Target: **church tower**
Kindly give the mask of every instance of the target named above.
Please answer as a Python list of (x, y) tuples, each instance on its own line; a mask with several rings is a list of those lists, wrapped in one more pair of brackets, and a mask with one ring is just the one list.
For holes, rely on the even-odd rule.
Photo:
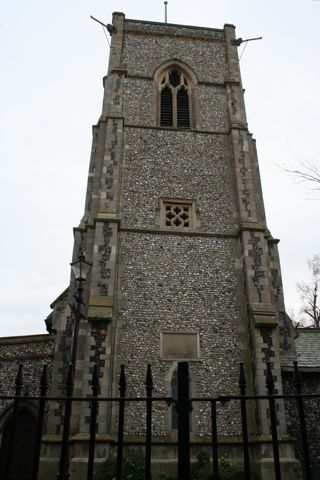
[[(218, 29), (129, 20), (121, 13), (114, 13), (108, 74), (104, 79), (104, 97), (101, 117), (94, 129), (84, 216), (75, 230), (74, 261), (82, 250), (93, 265), (90, 278), (86, 283), (84, 317), (80, 325), (75, 372), (75, 395), (91, 395), (90, 381), (93, 365), (98, 364), (101, 396), (117, 396), (120, 364), (126, 365), (128, 395), (143, 395), (146, 367), (149, 362), (153, 368), (154, 394), (170, 395), (174, 392), (177, 362), (184, 359), (190, 363), (190, 388), (193, 396), (212, 396), (238, 393), (239, 362), (244, 361), (249, 391), (256, 394), (266, 394), (266, 362), (270, 360), (278, 394), (282, 391), (280, 357), (284, 342), (290, 351), (290, 336), (283, 342), (283, 332), (287, 332), (277, 245), (267, 229), (255, 142), (248, 130), (234, 27), (230, 24)], [(69, 361), (72, 332), (72, 316), (68, 305), (75, 288), (71, 281), (70, 288), (55, 301), (52, 324), (57, 337), (51, 394), (59, 394)], [(262, 404), (252, 408), (250, 430), (253, 439), (252, 450), (264, 480), (268, 478), (272, 451), (266, 405)], [(74, 452), (71, 462), (76, 473), (80, 468), (79, 458), (89, 431), (87, 403), (73, 407), (72, 429)], [(226, 406), (219, 414), (219, 440), (236, 456), (240, 428), (234, 406)], [(97, 456), (108, 456), (116, 431), (117, 409), (101, 405), (99, 410), (98, 437), (101, 442)], [(154, 408), (153, 448), (171, 444), (176, 438), (174, 413)], [(206, 445), (210, 422), (209, 411), (196, 406), (192, 414), (192, 441), (195, 446)], [(128, 406), (126, 432), (134, 446), (141, 443), (143, 412)], [(53, 437), (61, 434), (63, 408), (56, 404), (49, 419), (48, 434), (44, 440), (50, 452), (54, 452)], [(283, 441), (283, 461), (295, 465), (290, 445)], [(279, 431), (287, 438), (284, 412), (279, 408)]]

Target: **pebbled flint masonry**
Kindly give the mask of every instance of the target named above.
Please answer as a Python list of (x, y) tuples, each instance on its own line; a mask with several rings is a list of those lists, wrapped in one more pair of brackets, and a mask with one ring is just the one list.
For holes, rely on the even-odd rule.
[[(33, 335), (17, 337), (6, 337), (0, 338), (0, 390), (2, 394), (15, 395), (15, 382), (19, 367), (19, 365), (23, 365), (23, 382), (22, 395), (39, 395), (41, 374), (44, 365), (48, 366), (48, 385), (51, 381), (53, 354), (55, 342), (55, 336), (44, 334), (42, 335)], [(13, 402), (1, 399), (0, 404), (0, 411)], [(0, 421), (6, 420), (2, 416)]]
[[(219, 395), (225, 390), (235, 393), (237, 389), (238, 366), (240, 359), (238, 319), (239, 315), (237, 283), (233, 262), (237, 241), (212, 238), (203, 238), (174, 235), (166, 236), (128, 233), (122, 235), (121, 246), (121, 256), (123, 268), (121, 276), (121, 297), (123, 306), (119, 313), (119, 327), (121, 331), (118, 356), (120, 362), (127, 364), (128, 378), (128, 387), (132, 395), (135, 391), (143, 394), (143, 388), (145, 372), (141, 366), (151, 362), (153, 367), (156, 393), (164, 396), (169, 393), (164, 381), (173, 363), (160, 359), (160, 336), (162, 331), (170, 332), (187, 331), (197, 332), (200, 338), (200, 359), (191, 366), (195, 381), (193, 387), (196, 391), (209, 396)], [(210, 419), (207, 413), (194, 418), (195, 433), (201, 436), (207, 435)], [(156, 411), (154, 434), (167, 433), (165, 425), (166, 419), (161, 412)], [(220, 418), (220, 426), (224, 432), (235, 432), (235, 427), (228, 422), (227, 417), (230, 413), (225, 410)], [(129, 431), (139, 432), (141, 421), (132, 410), (132, 423)]]

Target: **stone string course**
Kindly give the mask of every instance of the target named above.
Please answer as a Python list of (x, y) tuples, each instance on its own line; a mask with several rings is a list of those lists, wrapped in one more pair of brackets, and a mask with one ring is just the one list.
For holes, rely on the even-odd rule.
[(168, 24), (166, 24), (165, 28), (163, 24), (155, 23), (147, 23), (134, 21), (130, 21), (130, 19), (126, 20), (125, 29), (127, 33), (130, 32), (153, 34), (155, 35), (159, 34), (163, 34), (175, 36), (191, 36), (194, 38), (207, 38), (211, 40), (224, 40), (224, 31), (217, 29), (194, 28), (188, 26)]

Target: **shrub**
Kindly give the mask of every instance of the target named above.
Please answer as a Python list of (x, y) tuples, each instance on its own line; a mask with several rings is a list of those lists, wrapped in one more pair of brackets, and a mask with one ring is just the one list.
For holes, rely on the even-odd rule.
[(209, 454), (205, 451), (201, 451), (197, 456), (197, 461), (195, 464), (191, 465), (191, 476), (192, 480), (211, 480), (212, 478), (210, 460)]
[[(133, 455), (124, 457), (122, 467), (122, 480), (145, 480), (145, 470), (144, 457), (140, 455)], [(197, 456), (197, 462), (191, 466), (191, 480), (213, 480), (212, 469), (212, 465), (210, 462), (210, 458), (207, 452), (201, 451)], [(245, 480), (245, 475), (243, 467), (231, 461), (227, 457), (222, 457), (219, 461), (219, 476), (220, 480)], [(116, 458), (111, 456), (96, 469), (94, 476), (94, 480), (115, 480), (116, 474)], [(159, 478), (162, 480), (177, 480), (176, 478), (162, 473)], [(252, 480), (257, 478), (253, 473), (252, 475)]]
[[(122, 480), (145, 480), (145, 464), (144, 457), (140, 455), (131, 455), (123, 458), (122, 467)], [(116, 457), (111, 456), (99, 466), (97, 468), (94, 474), (94, 480), (115, 480), (116, 476)]]
[[(197, 462), (191, 466), (191, 480), (213, 480), (212, 469), (212, 465), (210, 462), (210, 458), (208, 453), (204, 451), (200, 451), (197, 457)], [(220, 480), (244, 480), (245, 476), (243, 468), (237, 464), (230, 461), (225, 457), (222, 457), (219, 461), (219, 476)], [(161, 475), (159, 480), (177, 480), (176, 478), (169, 476), (165, 475)]]
[[(200, 451), (197, 457), (197, 461), (191, 468), (191, 476), (192, 480), (213, 480), (212, 469), (212, 463), (211, 465), (209, 454), (204, 451)], [(245, 480), (245, 474), (242, 466), (229, 460), (228, 458), (224, 457), (219, 459), (219, 476), (220, 480)], [(252, 473), (252, 480), (256, 478)]]
[(243, 467), (235, 463), (230, 462), (227, 458), (223, 457), (219, 460), (219, 474), (221, 480), (245, 480), (245, 474), (244, 472)]

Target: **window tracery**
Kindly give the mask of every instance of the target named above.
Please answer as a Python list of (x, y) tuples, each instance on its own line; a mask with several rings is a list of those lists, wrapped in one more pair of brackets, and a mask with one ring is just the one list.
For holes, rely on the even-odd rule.
[(195, 203), (193, 200), (183, 199), (160, 199), (160, 226), (165, 227), (178, 228), (182, 230), (185, 229), (189, 230), (195, 228), (196, 217), (195, 216)]
[(160, 78), (160, 126), (179, 128), (190, 128), (191, 92), (191, 85), (185, 74), (178, 67), (174, 67), (163, 72)]

